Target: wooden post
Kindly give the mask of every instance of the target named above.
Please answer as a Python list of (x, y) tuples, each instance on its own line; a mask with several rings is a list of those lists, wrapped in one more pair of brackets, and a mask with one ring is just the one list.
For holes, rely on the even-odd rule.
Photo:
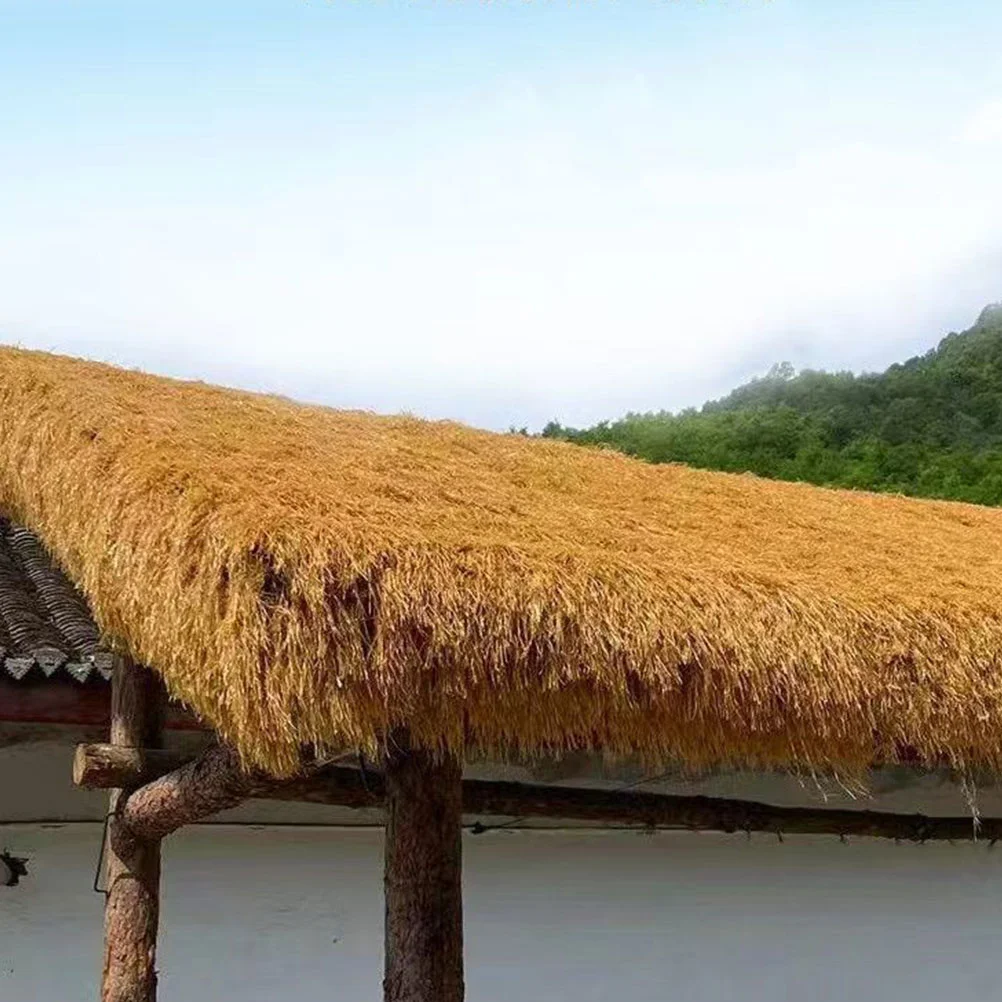
[(385, 773), (387, 816), (385, 839), (385, 957), (384, 1002), (462, 1002), (464, 994), (461, 864), (462, 767), (454, 757), (437, 757), (422, 749), (412, 748), (407, 734), (397, 732), (391, 736)]
[[(104, 959), (101, 1002), (155, 1002), (157, 993), (156, 948), (159, 914), (160, 842), (137, 840), (114, 814), (122, 797), (130, 790), (113, 790), (111, 795), (107, 847)], [(112, 681), (110, 735), (111, 744), (131, 748), (161, 748), (166, 698), (160, 680), (149, 671), (121, 658), (116, 665)]]

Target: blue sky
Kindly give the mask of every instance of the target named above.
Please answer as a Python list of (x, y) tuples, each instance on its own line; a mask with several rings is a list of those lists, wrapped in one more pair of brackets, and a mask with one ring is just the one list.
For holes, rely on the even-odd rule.
[(983, 304), (1002, 297), (1002, 3), (885, 0), (580, 0), (391, 2), (123, 3), (0, 0), (0, 336), (11, 342), (354, 407), (456, 418), (491, 427), (589, 422), (631, 409), (674, 408), (700, 402), (782, 358), (801, 366), (872, 368), (927, 348), (944, 331), (967, 327)]

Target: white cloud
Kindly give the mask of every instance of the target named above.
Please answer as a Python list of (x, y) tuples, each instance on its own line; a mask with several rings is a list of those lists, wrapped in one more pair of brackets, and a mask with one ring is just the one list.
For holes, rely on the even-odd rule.
[(115, 166), (75, 161), (73, 175), (13, 176), (0, 187), (0, 324), (11, 337), (69, 352), (87, 350), (123, 362), (260, 385), (341, 404), (454, 416), (499, 427), (557, 417), (582, 423), (632, 408), (684, 405), (723, 389), (741, 367), (796, 334), (830, 364), (851, 364), (871, 351), (875, 330), (891, 341), (913, 335), (936, 303), (955, 304), (954, 271), (998, 241), (1002, 223), (994, 149), (974, 158), (964, 147), (910, 146), (870, 140), (759, 155), (727, 145), (727, 130), (716, 120), (669, 128), (678, 109), (664, 105), (639, 76), (608, 86), (605, 99), (565, 104), (540, 87), (511, 78), (473, 112), (437, 118), (410, 133), (357, 138), (314, 163), (295, 150), (210, 146), (163, 150)]

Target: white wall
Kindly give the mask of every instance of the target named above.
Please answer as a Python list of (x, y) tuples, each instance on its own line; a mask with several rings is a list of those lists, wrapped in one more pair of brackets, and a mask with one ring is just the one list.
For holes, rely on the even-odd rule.
[[(1002, 847), (911, 845), (788, 838), (783, 845), (768, 837), (596, 832), (498, 832), (466, 837), (467, 995), (471, 1002), (732, 1002), (899, 1002), (965, 1002), (995, 997), (1002, 972)], [(160, 1002), (373, 1002), (381, 996), (381, 833), (372, 829), (204, 827), (187, 830), (166, 845)], [(0, 845), (31, 857), (29, 878), (18, 888), (0, 888), (0, 1001), (5, 1002), (73, 1002), (96, 999), (102, 899), (90, 890), (100, 833), (96, 825), (43, 826), (0, 825)]]

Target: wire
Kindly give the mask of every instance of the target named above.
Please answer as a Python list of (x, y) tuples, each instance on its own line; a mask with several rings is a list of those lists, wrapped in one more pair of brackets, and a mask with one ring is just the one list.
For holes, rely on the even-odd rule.
[(102, 868), (104, 862), (110, 818), (114, 817), (116, 812), (112, 811), (105, 815), (102, 832), (102, 837), (92, 886), (93, 892), (106, 895), (107, 897), (108, 889), (99, 887), (100, 883)]

